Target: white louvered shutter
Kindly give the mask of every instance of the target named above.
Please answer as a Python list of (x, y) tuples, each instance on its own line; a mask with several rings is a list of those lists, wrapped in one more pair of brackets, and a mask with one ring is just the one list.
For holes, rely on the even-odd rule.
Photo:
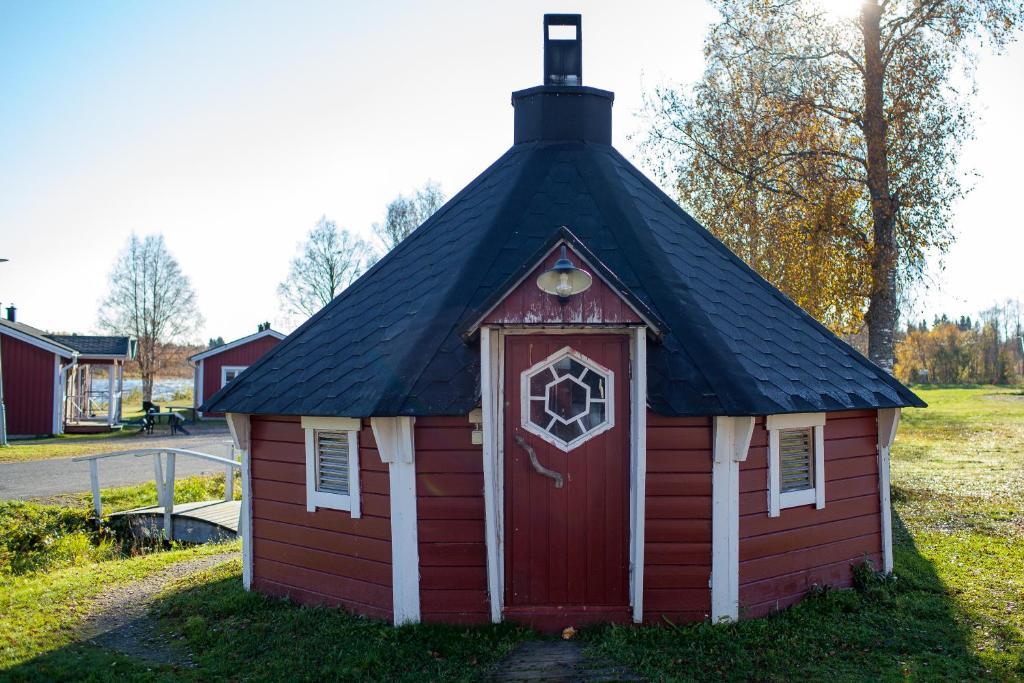
[(812, 429), (806, 429), (780, 430), (779, 437), (779, 455), (780, 475), (779, 479), (780, 489), (783, 493), (814, 488), (813, 455), (813, 444)]
[(319, 431), (315, 433), (316, 443), (316, 471), (317, 491), (345, 495), (350, 495), (350, 451), (349, 434), (345, 432)]

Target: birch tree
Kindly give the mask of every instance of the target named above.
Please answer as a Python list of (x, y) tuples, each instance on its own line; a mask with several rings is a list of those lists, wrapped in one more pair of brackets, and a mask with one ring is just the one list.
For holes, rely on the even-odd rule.
[(387, 205), (384, 223), (375, 223), (372, 228), (386, 251), (391, 250), (431, 216), (443, 205), (446, 199), (440, 185), (430, 180), (423, 187), (415, 191), (412, 196), (399, 195)]
[(291, 315), (307, 319), (331, 301), (362, 274), (375, 260), (372, 248), (347, 230), (339, 229), (334, 221), (328, 220), (325, 215), (319, 219), (306, 238), (299, 246), (299, 252), (292, 260), (288, 275), (278, 286), (278, 292), (284, 306)]
[(113, 334), (137, 338), (137, 361), (141, 372), (143, 401), (152, 401), (153, 380), (169, 361), (168, 345), (187, 342), (204, 323), (196, 304), (196, 296), (190, 281), (168, 250), (162, 235), (150, 235), (143, 238), (132, 235), (110, 273), (109, 293), (101, 305), (98, 323), (102, 329)]
[[(839, 331), (849, 331), (862, 317), (868, 328), (868, 357), (886, 370), (892, 369), (900, 292), (921, 273), (928, 253), (944, 253), (953, 239), (949, 224), (953, 205), (965, 192), (957, 160), (963, 143), (972, 133), (973, 60), (980, 48), (1000, 49), (1013, 37), (1024, 12), (1020, 0), (864, 0), (856, 19), (839, 19), (813, 0), (712, 0), (722, 16), (706, 40), (707, 71), (689, 95), (673, 87), (658, 89), (648, 101), (652, 127), (645, 141), (649, 162), (678, 184), (680, 200), (719, 236), (730, 242), (730, 231), (740, 227), (739, 253), (770, 280)], [(703, 199), (726, 187), (741, 190), (732, 198)]]

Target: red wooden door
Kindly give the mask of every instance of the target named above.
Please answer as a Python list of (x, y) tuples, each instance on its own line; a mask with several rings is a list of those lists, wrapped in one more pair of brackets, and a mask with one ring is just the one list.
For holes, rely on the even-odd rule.
[[(506, 338), (505, 375), (504, 483), (505, 501), (505, 603), (507, 615), (544, 628), (596, 620), (627, 620), (629, 612), (629, 377), (628, 338), (623, 335), (588, 334), (584, 335), (512, 335)], [(552, 478), (539, 473), (519, 438), (534, 451), (540, 466), (560, 474), (564, 482), (559, 489)]]

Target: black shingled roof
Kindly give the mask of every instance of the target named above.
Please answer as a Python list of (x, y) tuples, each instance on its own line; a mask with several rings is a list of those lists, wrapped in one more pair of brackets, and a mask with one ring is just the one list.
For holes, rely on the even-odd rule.
[(648, 404), (660, 415), (751, 415), (925, 405), (918, 397), (822, 326), (754, 272), (609, 145), (597, 142), (538, 140), (518, 143), (343, 293), (228, 386), (206, 401), (201, 410), (234, 413), (349, 416), (464, 415), (480, 403), (478, 337), (464, 341), (462, 335), (541, 247), (566, 226), (664, 325), (662, 338), (648, 346)]
[(48, 338), (77, 351), (84, 356), (105, 355), (128, 356), (130, 351), (130, 338), (119, 336), (69, 335), (47, 335)]

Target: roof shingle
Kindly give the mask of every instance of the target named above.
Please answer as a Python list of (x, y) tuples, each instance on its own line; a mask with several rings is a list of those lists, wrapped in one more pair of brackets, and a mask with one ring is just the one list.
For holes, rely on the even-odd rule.
[(461, 335), (538, 250), (566, 226), (666, 328), (660, 342), (648, 345), (648, 402), (653, 411), (667, 415), (742, 415), (924, 405), (914, 394), (823, 327), (743, 263), (609, 145), (591, 142), (538, 141), (517, 144), (355, 283), (245, 373), (206, 402), (204, 411), (267, 414), (366, 416), (465, 414), (479, 404), (479, 347), (476, 338), (464, 343)]

